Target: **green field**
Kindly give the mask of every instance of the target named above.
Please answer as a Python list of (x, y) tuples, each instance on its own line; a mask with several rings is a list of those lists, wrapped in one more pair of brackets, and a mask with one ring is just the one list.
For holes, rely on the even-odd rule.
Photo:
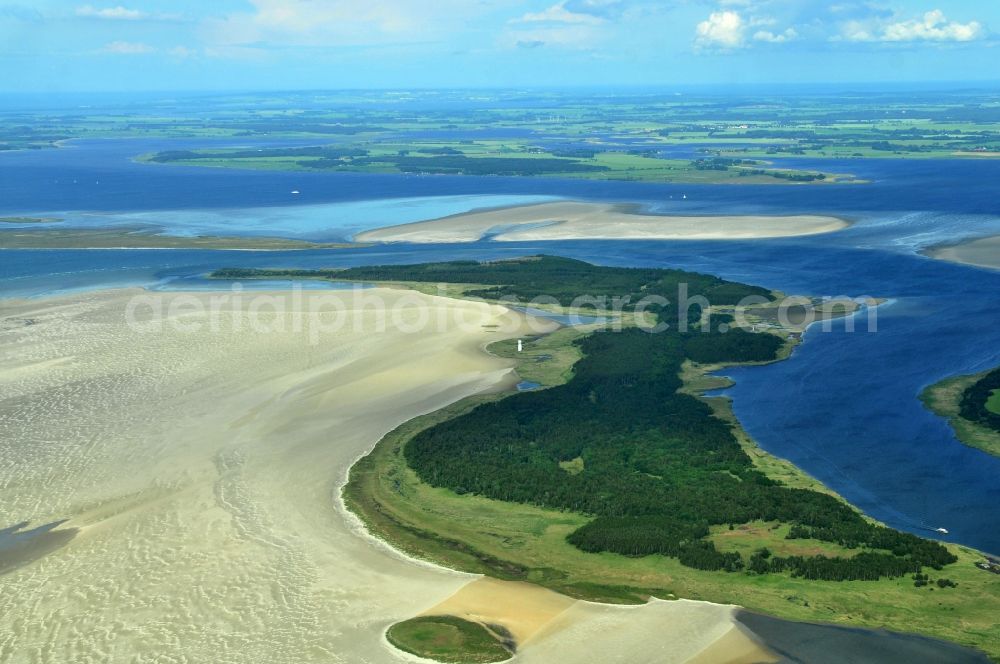
[(1000, 390), (994, 390), (991, 394), (989, 398), (986, 403), (986, 408), (991, 412), (1000, 415)]
[(452, 616), (425, 616), (404, 621), (391, 626), (387, 632), (386, 637), (392, 645), (401, 650), (420, 657), (446, 663), (473, 664), (499, 662), (509, 659), (512, 654), (485, 626)]

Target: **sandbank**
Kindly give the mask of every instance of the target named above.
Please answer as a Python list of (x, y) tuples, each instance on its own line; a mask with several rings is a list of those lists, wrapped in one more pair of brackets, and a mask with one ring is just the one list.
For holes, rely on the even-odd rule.
[[(130, 298), (151, 296), (179, 306), (169, 318), (194, 325), (209, 318), (192, 310), (218, 294), (111, 291), (40, 300), (0, 301), (0, 530), (29, 521), (22, 530), (67, 519), (60, 528), (76, 534), (58, 548), (0, 575), (0, 657), (4, 662), (67, 661), (133, 662), (151, 652), (180, 661), (396, 662), (381, 641), (385, 626), (446, 598), (473, 577), (412, 564), (358, 536), (338, 509), (336, 498), (350, 465), (389, 430), (406, 420), (471, 394), (511, 383), (510, 362), (483, 353), (482, 346), (502, 336), (488, 327), (513, 314), (502, 307), (382, 289), (368, 289), (391, 307), (405, 297), (413, 304), (398, 316), (418, 329), (379, 329), (379, 312), (351, 291), (303, 292), (300, 304), (261, 308), (260, 319), (283, 328), (251, 330), (249, 310), (256, 297), (222, 308), (220, 329), (136, 331), (124, 324)], [(322, 296), (358, 314), (359, 326), (321, 334), (313, 345), (308, 325), (295, 329), (296, 312), (305, 311)], [(471, 332), (456, 325), (419, 327), (419, 317), (455, 313), (479, 322)]]
[(956, 151), (952, 153), (953, 156), (987, 158), (995, 158), (1000, 157), (1000, 152), (994, 151)]
[(955, 245), (934, 247), (926, 250), (922, 253), (933, 258), (963, 264), (994, 269), (1000, 269), (1000, 235), (972, 240)]
[[(477, 392), (511, 387), (513, 362), (482, 352), (485, 345), (506, 336), (521, 336), (529, 319), (497, 305), (377, 288), (360, 291), (303, 291), (296, 300), (285, 293), (259, 293), (219, 304), (219, 293), (149, 293), (136, 289), (84, 293), (48, 299), (0, 301), (0, 529), (12, 535), (47, 524), (66, 536), (16, 561), (0, 577), (0, 659), (14, 664), (39, 660), (132, 662), (148, 653), (189, 661), (386, 662), (408, 661), (383, 640), (388, 625), (442, 607), (456, 607), (508, 624), (525, 640), (519, 658), (526, 662), (609, 662), (611, 653), (626, 653), (628, 662), (684, 661), (733, 629), (732, 607), (692, 602), (656, 602), (640, 607), (618, 607), (578, 602), (532, 586), (491, 581), (413, 561), (358, 532), (357, 520), (344, 513), (338, 497), (350, 466), (383, 435), (405, 421)], [(321, 301), (324, 327), (337, 310), (352, 314), (352, 324), (318, 331), (306, 316)], [(134, 297), (144, 298), (134, 312), (138, 327), (125, 324)]]
[(477, 211), (426, 221), (388, 227), (359, 233), (354, 239), (364, 242), (458, 243), (489, 239), (496, 241), (524, 241), (590, 239), (630, 239), (723, 240), (789, 237), (833, 232), (847, 227), (849, 222), (833, 217), (812, 215), (780, 216), (751, 215), (747, 216), (674, 216), (641, 214), (632, 206), (616, 204), (564, 201)]

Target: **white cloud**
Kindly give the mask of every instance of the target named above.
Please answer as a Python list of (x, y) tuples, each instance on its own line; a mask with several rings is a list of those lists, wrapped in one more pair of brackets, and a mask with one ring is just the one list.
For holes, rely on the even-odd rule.
[(766, 30), (759, 31), (754, 34), (753, 39), (758, 42), (775, 43), (782, 43), (796, 40), (799, 36), (796, 30), (790, 27), (782, 32), (777, 33)]
[(719, 11), (711, 13), (708, 19), (697, 24), (695, 43), (698, 48), (732, 49), (744, 46), (745, 40), (746, 24), (740, 15), (734, 11)]
[(633, 3), (622, 0), (567, 0), (564, 4), (569, 11), (580, 14), (587, 14), (602, 18), (609, 19), (619, 18), (631, 13), (635, 10), (643, 8), (641, 3)]
[(167, 51), (170, 56), (181, 59), (184, 59), (196, 56), (199, 52), (195, 49), (193, 49), (180, 45), (179, 45), (172, 48)]
[(136, 21), (179, 21), (184, 19), (181, 14), (157, 13), (151, 13), (136, 9), (127, 8), (121, 5), (110, 7), (98, 8), (88, 4), (78, 7), (75, 11), (76, 16), (84, 18), (107, 20)]
[(76, 9), (76, 15), (81, 17), (96, 18), (116, 20), (138, 20), (146, 18), (146, 14), (140, 10), (130, 9), (120, 6), (105, 8), (96, 8), (90, 5), (85, 5)]
[(569, 25), (554, 25), (526, 30), (515, 30), (509, 31), (500, 37), (499, 42), (500, 47), (534, 48), (545, 46), (549, 46), (567, 49), (590, 49), (602, 39), (603, 33), (590, 24), (571, 24)]
[(841, 34), (832, 36), (830, 41), (843, 41), (841, 40), (860, 42), (874, 41), (875, 40), (866, 23), (859, 21), (849, 21), (844, 24), (841, 30)]
[(521, 18), (511, 21), (514, 23), (552, 23), (575, 24), (588, 24), (592, 25), (604, 22), (602, 18), (589, 13), (579, 13), (571, 11), (565, 7), (568, 2), (564, 1), (551, 6), (540, 12), (524, 14)]
[(446, 39), (466, 26), (470, 17), (488, 9), (488, 5), (460, 0), (438, 0), (434, 3), (418, 3), (411, 0), (368, 0), (362, 3), (355, 0), (250, 0), (251, 10), (234, 12), (219, 18), (206, 19), (200, 32), (210, 47), (260, 48), (266, 46), (297, 46), (336, 47), (427, 42)]
[(920, 41), (943, 42), (967, 42), (976, 40), (985, 36), (985, 31), (981, 23), (974, 21), (963, 23), (948, 20), (941, 10), (933, 10), (925, 13), (921, 19), (904, 20), (895, 22), (887, 21), (876, 23), (869, 21), (850, 21), (845, 23), (839, 37), (844, 40), (858, 42), (913, 42)]
[(121, 41), (114, 41), (105, 45), (100, 52), (121, 55), (133, 55), (148, 54), (156, 51), (153, 47), (145, 43)]
[(913, 41), (918, 40), (941, 41), (971, 41), (981, 36), (983, 31), (980, 22), (974, 21), (965, 24), (949, 21), (940, 9), (926, 12), (922, 21), (915, 20), (891, 24), (885, 28), (884, 39), (888, 41)]

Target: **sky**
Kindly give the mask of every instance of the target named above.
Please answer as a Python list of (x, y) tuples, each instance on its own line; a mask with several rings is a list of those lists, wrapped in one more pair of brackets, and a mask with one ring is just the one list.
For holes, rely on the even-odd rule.
[(1000, 3), (995, 0), (223, 0), (29, 0), (0, 3), (0, 92), (46, 92), (383, 88), (420, 88), (697, 85), (705, 84), (993, 81), (1000, 79)]

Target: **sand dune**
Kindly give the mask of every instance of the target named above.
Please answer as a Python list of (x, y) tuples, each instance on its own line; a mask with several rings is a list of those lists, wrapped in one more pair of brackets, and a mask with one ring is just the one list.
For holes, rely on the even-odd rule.
[(993, 236), (969, 241), (957, 245), (936, 247), (926, 250), (924, 253), (932, 258), (981, 267), (1000, 269), (1000, 236)]
[(668, 216), (641, 214), (632, 206), (567, 201), (470, 212), (434, 220), (387, 227), (361, 233), (355, 239), (362, 242), (393, 242), (438, 243), (471, 242), (486, 238), (498, 241), (569, 240), (574, 239), (754, 239), (808, 235), (831, 232), (847, 227), (848, 223), (838, 218), (810, 215), (788, 216)]
[(729, 664), (777, 662), (778, 658), (754, 641), (733, 623), (736, 607), (684, 600), (668, 601), (655, 600), (643, 606), (613, 606), (579, 601), (559, 616), (519, 651), (517, 661), (526, 664), (545, 664), (549, 662), (576, 662), (590, 664), (620, 663), (627, 664), (636, 662), (670, 664), (694, 661), (700, 664)]
[(520, 647), (576, 603), (573, 599), (533, 584), (503, 581), (487, 577), (483, 577), (466, 585), (446, 600), (425, 611), (422, 615), (450, 615), (485, 624), (499, 624), (506, 628), (513, 636)]
[[(305, 291), (300, 301), (277, 300), (253, 313), (254, 299), (199, 312), (215, 294), (153, 293), (167, 308), (159, 330), (151, 313), (136, 315), (142, 330), (124, 324), (130, 299), (142, 291), (114, 291), (43, 300), (0, 302), (0, 532), (15, 533), (57, 522), (62, 536), (43, 541), (0, 577), (0, 662), (37, 664), (75, 662), (354, 663), (407, 661), (384, 641), (383, 632), (391, 624), (465, 596), (469, 612), (498, 611), (526, 641), (520, 659), (526, 662), (682, 661), (732, 629), (730, 608), (698, 603), (660, 603), (629, 609), (574, 602), (543, 590), (518, 586), (514, 602), (501, 603), (492, 582), (409, 560), (359, 532), (357, 521), (340, 510), (339, 491), (353, 462), (395, 425), (472, 393), (513, 382), (509, 362), (481, 352), (484, 344), (502, 336), (486, 325), (526, 319), (501, 307), (373, 288), (365, 292), (394, 310), (407, 301), (396, 322), (380, 332), (380, 311), (352, 292)], [(333, 298), (360, 322), (338, 331), (295, 325), (319, 298)], [(450, 320), (454, 313), (473, 325), (418, 325), (423, 317)], [(493, 587), (492, 606), (474, 606), (478, 592)], [(630, 653), (629, 659), (607, 659), (614, 652)]]
[(734, 620), (735, 607), (700, 602), (654, 600), (644, 606), (613, 606), (577, 600), (531, 584), (482, 578), (468, 584), (443, 602), (425, 611), (423, 615), (451, 615), (488, 625), (501, 625), (513, 635), (518, 645), (516, 661), (525, 664), (559, 662), (604, 664), (646, 662), (661, 664), (692, 662), (699, 664), (734, 664), (774, 662), (778, 659), (751, 638)]

